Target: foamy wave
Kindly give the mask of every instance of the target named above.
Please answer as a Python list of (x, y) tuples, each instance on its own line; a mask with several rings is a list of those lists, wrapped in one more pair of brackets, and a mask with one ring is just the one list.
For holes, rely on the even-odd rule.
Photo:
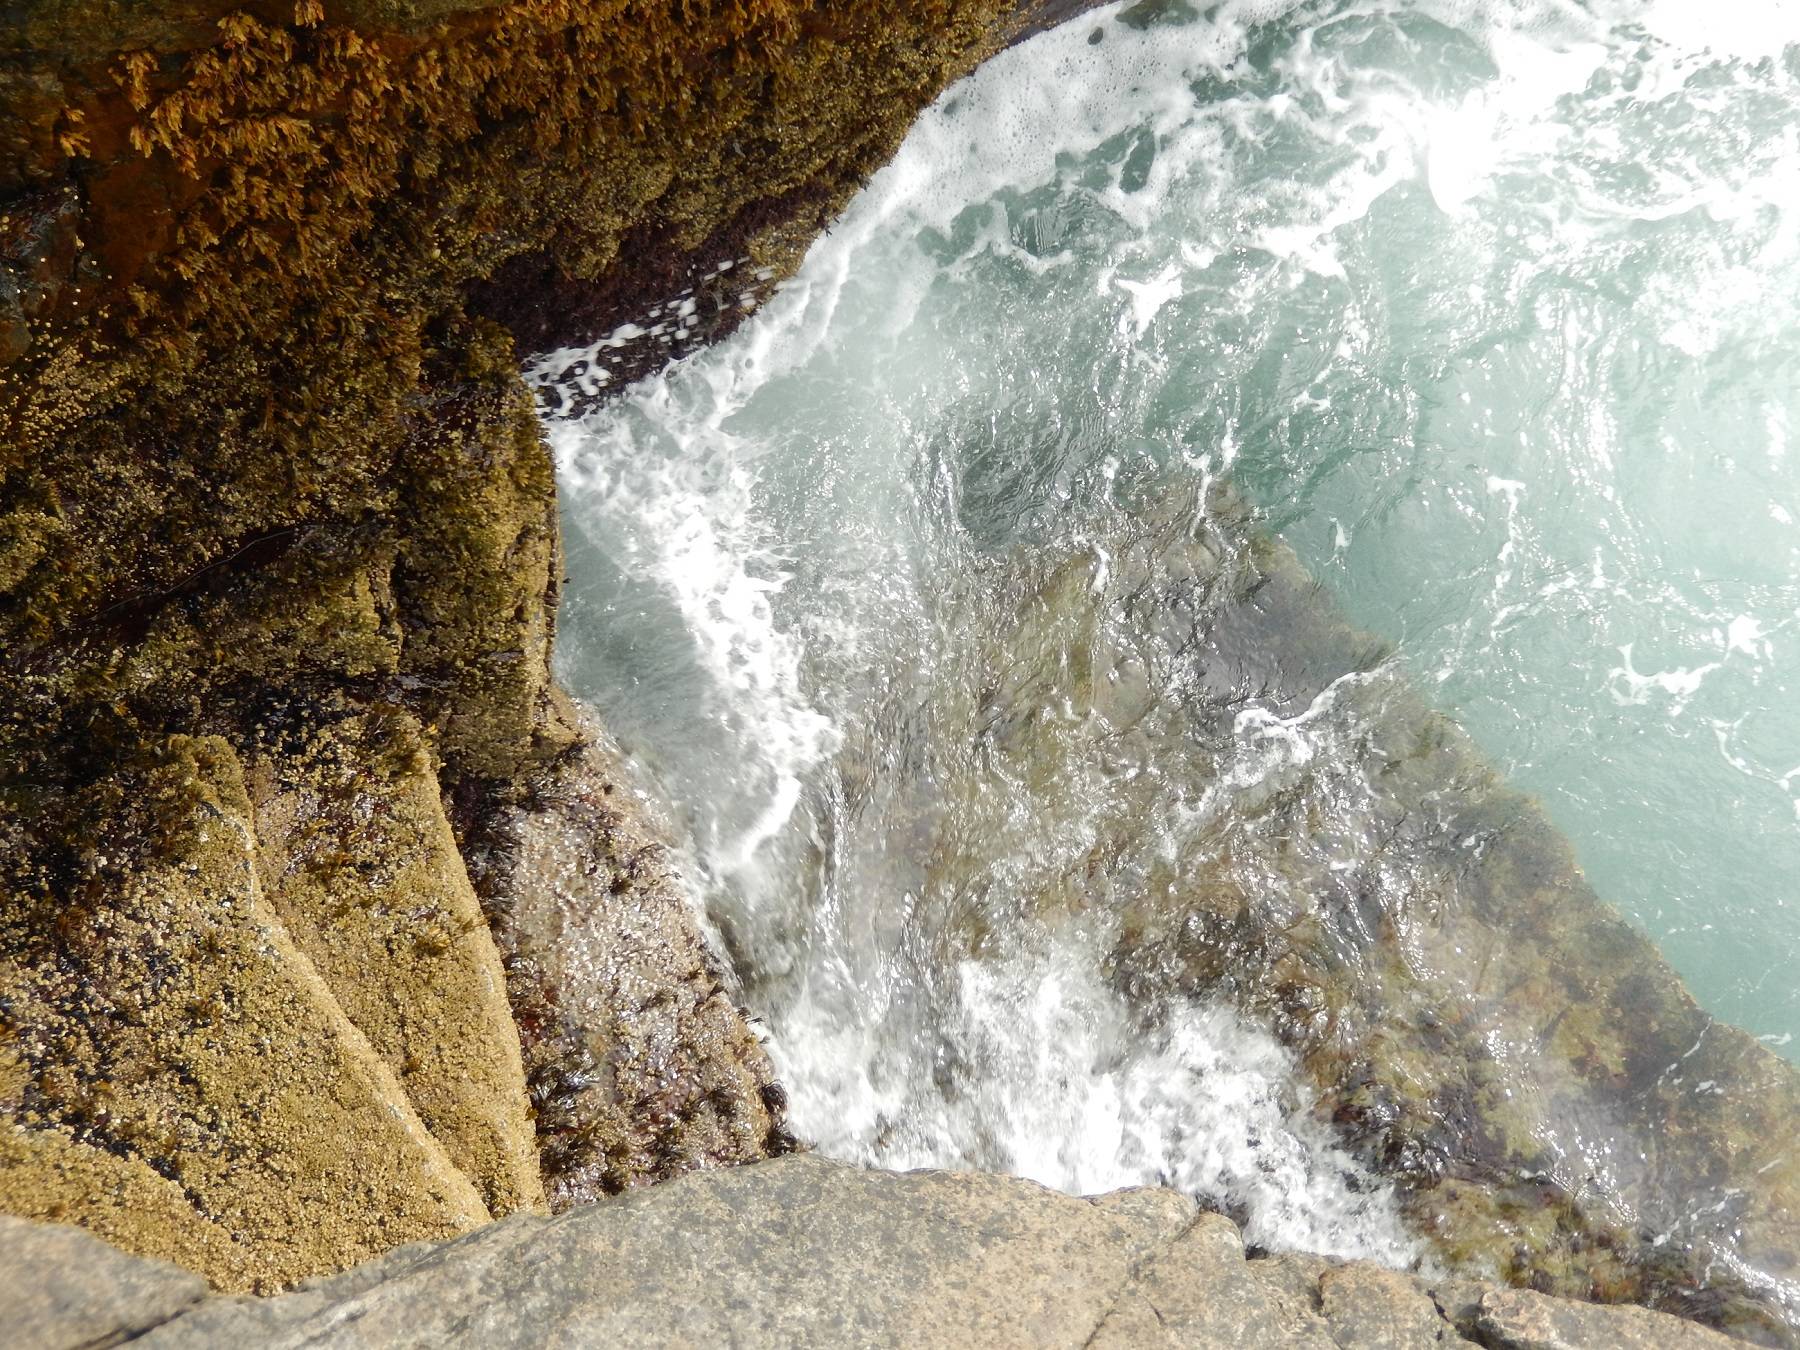
[(703, 861), (715, 872), (729, 873), (748, 866), (761, 846), (785, 825), (798, 802), (804, 776), (835, 744), (830, 719), (812, 707), (800, 690), (798, 646), (776, 620), (772, 603), (787, 579), (779, 549), (753, 507), (754, 475), (741, 444), (707, 417), (685, 419), (674, 412), (666, 386), (652, 385), (637, 392), (633, 411), (551, 424), (550, 437), (562, 480), (566, 514), (630, 581), (668, 596), (682, 617), (696, 662), (713, 686), (705, 708), (711, 731), (726, 743), (701, 839)]
[[(1221, 1008), (1178, 1005), (1160, 1023), (1147, 1025), (1098, 976), (1080, 952), (1057, 946), (1046, 952), (959, 965), (954, 1009), (936, 1031), (942, 1042), (880, 1047), (863, 1036), (851, 1054), (841, 1021), (802, 1009), (775, 1046), (784, 1081), (793, 1085), (795, 1118), (809, 1122), (827, 1153), (885, 1167), (981, 1167), (1024, 1176), (1070, 1193), (1094, 1193), (1135, 1185), (1169, 1185), (1246, 1215), (1246, 1240), (1268, 1247), (1416, 1265), (1420, 1250), (1400, 1222), (1392, 1194), (1342, 1152), (1309, 1114), (1291, 1056), (1270, 1037)], [(915, 1065), (933, 1059), (959, 1067), (952, 1075), (917, 1073)]]

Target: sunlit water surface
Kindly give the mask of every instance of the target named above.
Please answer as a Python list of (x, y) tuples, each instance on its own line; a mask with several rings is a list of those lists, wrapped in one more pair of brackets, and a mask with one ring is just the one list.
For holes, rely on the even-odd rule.
[[(565, 491), (571, 574), (559, 655), (566, 683), (593, 700), (692, 829), (692, 871), (766, 1021), (800, 1129), (831, 1152), (888, 1164), (1005, 1167), (1074, 1190), (1167, 1179), (1240, 1206), (1254, 1240), (1406, 1260), (1414, 1250), (1382, 1188), (1335, 1148), (1273, 1037), (1227, 1009), (1184, 1004), (1145, 1024), (1107, 981), (1102, 959), (1119, 934), (1105, 906), (1043, 900), (1101, 850), (1173, 851), (1186, 821), (1233, 804), (1181, 778), (1179, 759), (1108, 757), (1040, 708), (1041, 743), (1021, 760), (983, 757), (987, 695), (1111, 603), (1114, 559), (1165, 517), (1200, 514), (1203, 483), (1228, 477), (1359, 623), (1394, 646), (1385, 670), (1425, 691), (1569, 835), (1596, 889), (1653, 935), (1707, 1007), (1793, 1055), (1800, 1018), (1800, 144), (1800, 15), (1793, 4), (1360, 3), (1107, 9), (1003, 55), (942, 99), (794, 279), (738, 336), (584, 416), (549, 421)], [(1330, 754), (1326, 729), (1294, 723), (1289, 754)], [(1034, 632), (1020, 614), (1048, 594), (1076, 597)], [(1227, 778), (1247, 792), (1271, 760), (1243, 751)], [(1136, 843), (1113, 843), (1127, 820), (1153, 817)]]

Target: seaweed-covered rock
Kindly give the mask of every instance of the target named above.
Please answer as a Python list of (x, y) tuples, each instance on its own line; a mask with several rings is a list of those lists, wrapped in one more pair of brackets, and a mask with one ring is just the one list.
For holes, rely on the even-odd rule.
[[(778, 266), (890, 151), (924, 99), (991, 45), (1003, 7), (991, 0), (942, 5), (899, 0), (822, 9), (787, 2), (674, 7), (603, 0), (410, 6), (301, 3), (240, 9), (196, 4), (185, 13), (69, 3), (27, 4), (8, 46), (13, 96), (1, 110), (29, 149), (12, 167), (4, 213), (5, 269), (26, 297), (25, 343), (0, 385), (8, 532), (21, 551), (0, 612), (0, 634), (12, 643), (53, 644), (120, 603), (160, 607), (175, 589), (270, 531), (335, 523), (364, 527), (353, 548), (422, 537), (432, 521), (410, 514), (494, 443), (452, 435), (481, 421), (465, 404), (469, 379), (504, 374), (511, 358), (483, 338), (482, 315), (500, 318), (538, 347), (594, 329), (729, 259)], [(406, 572), (429, 587), (453, 558), (415, 551)], [(490, 486), (502, 471), (487, 463), (471, 479)], [(424, 597), (423, 629), (442, 613)]]

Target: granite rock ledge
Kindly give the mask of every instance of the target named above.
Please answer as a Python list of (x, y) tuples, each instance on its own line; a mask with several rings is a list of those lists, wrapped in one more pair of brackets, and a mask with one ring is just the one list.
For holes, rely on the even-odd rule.
[[(0, 1294), (0, 1319), (34, 1350), (65, 1350), (132, 1339), (149, 1350), (202, 1350), (230, 1346), (772, 1346), (977, 1345), (993, 1347), (1292, 1347), (1310, 1350), (1393, 1350), (1474, 1343), (1495, 1350), (1709, 1349), (1736, 1342), (1676, 1318), (1636, 1308), (1606, 1308), (1468, 1281), (1434, 1283), (1365, 1264), (1292, 1256), (1248, 1260), (1236, 1226), (1170, 1190), (1128, 1190), (1082, 1200), (1019, 1179), (986, 1174), (870, 1172), (803, 1154), (738, 1168), (697, 1174), (554, 1216), (518, 1215), (446, 1243), (411, 1245), (360, 1268), (275, 1298), (201, 1297), (196, 1280), (170, 1267), (120, 1255), (76, 1230), (10, 1223), (0, 1228), (0, 1257), (15, 1276)], [(57, 1283), (69, 1267), (109, 1277)]]

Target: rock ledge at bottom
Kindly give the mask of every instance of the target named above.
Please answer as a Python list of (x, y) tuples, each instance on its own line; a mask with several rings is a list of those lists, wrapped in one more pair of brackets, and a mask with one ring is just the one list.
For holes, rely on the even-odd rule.
[(807, 1154), (693, 1175), (551, 1217), (523, 1213), (448, 1242), (404, 1247), (364, 1266), (273, 1298), (200, 1297), (192, 1275), (115, 1252), (81, 1231), (12, 1221), (0, 1226), (0, 1258), (10, 1275), (0, 1291), (0, 1320), (24, 1347), (106, 1346), (133, 1339), (147, 1349), (243, 1346), (866, 1346), (881, 1345), (1288, 1347), (1367, 1350), (1473, 1342), (1500, 1350), (1606, 1347), (1703, 1350), (1735, 1343), (1689, 1322), (1635, 1308), (1600, 1307), (1472, 1282), (1433, 1283), (1368, 1265), (1292, 1255), (1247, 1261), (1236, 1226), (1172, 1191), (1143, 1189), (1075, 1199), (1019, 1179), (985, 1174), (865, 1171)]

